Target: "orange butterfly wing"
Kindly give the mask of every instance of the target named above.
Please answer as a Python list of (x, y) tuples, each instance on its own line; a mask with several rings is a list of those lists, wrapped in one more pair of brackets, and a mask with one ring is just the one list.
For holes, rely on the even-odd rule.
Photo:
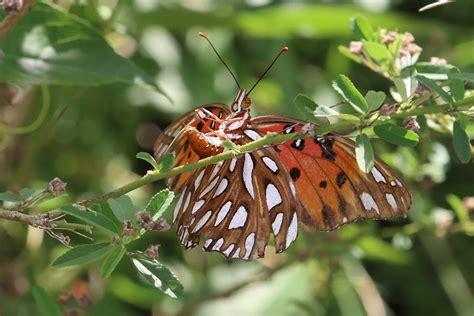
[[(370, 174), (366, 174), (359, 170), (355, 157), (355, 145), (353, 141), (343, 136), (328, 135), (309, 139), (295, 140), (276, 146), (279, 155), (290, 174), (296, 188), (298, 198), (303, 206), (300, 221), (307, 226), (326, 231), (332, 230), (342, 225), (361, 218), (368, 219), (383, 219), (398, 216), (407, 212), (412, 202), (412, 197), (406, 186), (393, 170), (380, 160), (375, 160), (375, 166)], [(262, 116), (251, 120), (252, 126), (263, 132), (300, 131), (305, 122), (284, 117), (272, 116)]]

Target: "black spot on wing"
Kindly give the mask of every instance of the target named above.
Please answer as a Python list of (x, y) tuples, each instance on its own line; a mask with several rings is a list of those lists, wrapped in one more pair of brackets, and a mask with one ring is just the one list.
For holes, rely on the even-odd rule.
[(342, 171), (337, 175), (336, 179), (336, 183), (339, 188), (341, 188), (348, 178), (347, 178), (346, 174)]
[(327, 181), (324, 181), (324, 180), (320, 182), (319, 185), (321, 188), (326, 188), (327, 186)]
[(296, 139), (298, 140), (294, 140), (291, 144), (292, 147), (300, 151), (302, 151), (304, 148), (305, 144), (305, 140), (303, 139)]
[(300, 169), (295, 167), (290, 170), (290, 175), (294, 182), (295, 181), (301, 176), (301, 172)]

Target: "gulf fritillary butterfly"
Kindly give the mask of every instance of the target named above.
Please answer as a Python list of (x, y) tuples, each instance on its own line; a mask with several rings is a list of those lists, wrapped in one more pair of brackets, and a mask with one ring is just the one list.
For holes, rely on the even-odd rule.
[[(174, 210), (173, 218), (181, 244), (187, 249), (198, 245), (202, 236), (205, 240), (203, 247), (205, 251), (218, 251), (227, 257), (248, 260), (254, 256), (263, 257), (271, 234), (274, 236), (276, 252), (280, 253), (287, 249), (297, 238), (299, 224), (322, 231), (330, 231), (358, 219), (385, 219), (405, 214), (412, 204), (412, 197), (402, 180), (382, 160), (376, 160), (371, 173), (366, 174), (359, 170), (355, 158), (355, 146), (353, 141), (346, 137), (333, 135), (324, 135), (309, 139), (298, 139), (236, 156), (228, 160), (167, 179), (167, 184), (179, 198)], [(286, 117), (271, 115), (251, 118), (249, 94), (286, 48), (283, 48), (248, 94), (240, 89), (231, 107), (223, 104), (207, 104), (187, 114), (164, 131), (155, 142), (154, 156), (158, 160), (169, 152), (176, 152), (176, 165), (188, 164), (224, 151), (223, 141), (231, 141), (237, 145), (246, 144), (263, 136), (269, 132), (286, 133), (301, 131), (306, 122)], [(222, 60), (212, 44), (201, 32), (218, 56)]]

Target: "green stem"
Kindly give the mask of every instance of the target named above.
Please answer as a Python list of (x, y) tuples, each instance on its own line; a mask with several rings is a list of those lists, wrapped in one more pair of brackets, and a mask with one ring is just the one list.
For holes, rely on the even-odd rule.
[(396, 114), (391, 117), (393, 118), (403, 118), (420, 115), (427, 114), (432, 114), (441, 113), (450, 110), (467, 110), (474, 105), (474, 96), (471, 96), (459, 101), (455, 102), (453, 106), (449, 104), (435, 105), (418, 108), (414, 109), (410, 111), (402, 112)]

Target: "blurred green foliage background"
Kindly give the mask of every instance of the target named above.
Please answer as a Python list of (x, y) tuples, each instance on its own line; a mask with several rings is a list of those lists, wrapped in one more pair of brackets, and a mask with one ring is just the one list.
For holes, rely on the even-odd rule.
[[(127, 83), (85, 87), (74, 85), (50, 85), (51, 107), (39, 127), (30, 133), (2, 139), (0, 153), (0, 191), (15, 190), (25, 187), (40, 189), (56, 175), (68, 183), (67, 194), (42, 207), (46, 210), (65, 202), (106, 192), (144, 174), (149, 166), (134, 157), (138, 151), (150, 151), (160, 130), (189, 110), (206, 103), (230, 103), (237, 90), (231, 77), (203, 40), (197, 36), (198, 31), (205, 31), (237, 76), (242, 86), (250, 87), (282, 46), (290, 49), (253, 93), (254, 114), (278, 114), (301, 118), (292, 101), (300, 92), (327, 106), (339, 101), (330, 83), (339, 74), (347, 74), (361, 91), (378, 90), (388, 92), (391, 83), (341, 55), (336, 48), (351, 41), (348, 23), (351, 16), (362, 13), (374, 26), (412, 33), (423, 50), (420, 60), (428, 60), (432, 56), (443, 57), (466, 73), (474, 70), (473, 1), (459, 1), (421, 13), (416, 10), (432, 1), (387, 0), (331, 1), (303, 1), (263, 0), (229, 1), (202, 0), (54, 1), (98, 29), (116, 52), (130, 60), (158, 83), (174, 102), (155, 91)], [(474, 195), (474, 168), (472, 164), (462, 165), (455, 159), (449, 136), (422, 128), (422, 140), (416, 148), (396, 148), (376, 141), (376, 153), (401, 173), (414, 192), (414, 204), (408, 218), (387, 222), (356, 223), (330, 233), (303, 233), (287, 253), (251, 262), (227, 262), (218, 254), (204, 254), (201, 249), (182, 251), (173, 230), (151, 234), (134, 247), (144, 249), (149, 244), (160, 244), (160, 259), (175, 271), (185, 287), (184, 297), (174, 300), (139, 281), (129, 262), (123, 261), (116, 272), (106, 280), (100, 278), (95, 264), (80, 268), (56, 269), (49, 265), (65, 248), (39, 230), (12, 222), (0, 221), (0, 315), (33, 315), (39, 312), (30, 288), (37, 283), (53, 295), (87, 286), (92, 304), (84, 314), (91, 315), (190, 315), (474, 315), (473, 231), (464, 230), (456, 215), (470, 207), (462, 199)], [(38, 117), (42, 91), (36, 86), (12, 86), (10, 91), (2, 84), (0, 95), (0, 120), (7, 125), (24, 125)], [(130, 193), (138, 209), (143, 209), (146, 200), (164, 185), (157, 183)], [(79, 60), (92, 60), (99, 66), (106, 61), (82, 51)], [(72, 244), (85, 241), (73, 236)]]

